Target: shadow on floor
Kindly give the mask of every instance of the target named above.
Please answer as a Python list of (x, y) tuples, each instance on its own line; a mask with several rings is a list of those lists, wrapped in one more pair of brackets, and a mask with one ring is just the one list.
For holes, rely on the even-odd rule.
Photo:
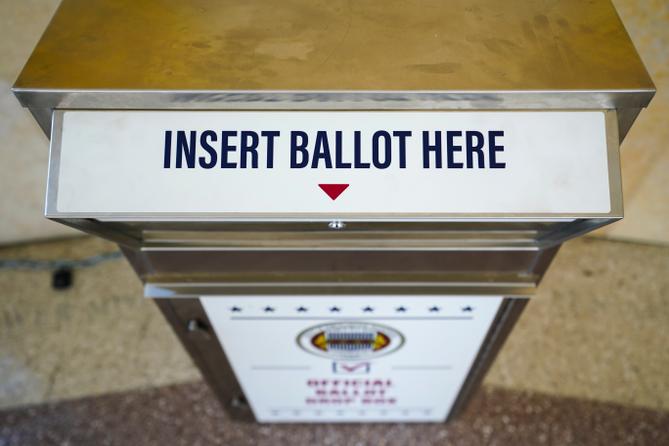
[(228, 445), (383, 445), (490, 444), (509, 445), (566, 444), (613, 445), (623, 444), (648, 445), (669, 444), (669, 413), (605, 403), (489, 388), (484, 388), (477, 393), (466, 411), (456, 420), (448, 424), (372, 424), (264, 425), (234, 421), (228, 418), (207, 386), (202, 381), (145, 390), (39, 405), (0, 412), (0, 444), (4, 446), (43, 444), (128, 445), (193, 445), (197, 444)]

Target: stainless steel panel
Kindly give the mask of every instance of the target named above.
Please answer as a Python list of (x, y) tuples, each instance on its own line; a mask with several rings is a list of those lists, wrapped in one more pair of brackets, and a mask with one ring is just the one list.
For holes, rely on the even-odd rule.
[(156, 300), (157, 305), (206, 380), (212, 388), (229, 415), (236, 419), (249, 421), (253, 419), (253, 415), (248, 405), (244, 404), (243, 393), (239, 384), (207, 317), (199, 299), (180, 299), (176, 300)]

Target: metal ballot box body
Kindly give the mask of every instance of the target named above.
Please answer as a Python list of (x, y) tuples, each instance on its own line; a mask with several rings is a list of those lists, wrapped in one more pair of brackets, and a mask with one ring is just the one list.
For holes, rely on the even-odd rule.
[(46, 215), (50, 219), (117, 242), (210, 385), (232, 413), (265, 422), (442, 421), (456, 414), (478, 383), (540, 281), (562, 242), (623, 217), (618, 146), (655, 89), (609, 0), (568, 0), (549, 5), (539, 1), (396, 2), (294, 1), (286, 3), (201, 0), (180, 4), (164, 1), (64, 0), (16, 83), (13, 91), (51, 139)]

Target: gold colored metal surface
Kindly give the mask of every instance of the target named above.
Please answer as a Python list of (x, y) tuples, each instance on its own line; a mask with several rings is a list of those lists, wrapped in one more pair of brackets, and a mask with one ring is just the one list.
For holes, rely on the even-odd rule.
[(389, 91), (477, 91), (597, 90), (606, 91), (653, 90), (653, 84), (609, 0), (523, 0), (437, 0), (411, 1), (289, 0), (278, 2), (267, 0), (234, 1), (228, 0), (64, 0), (16, 83), (18, 89), (57, 90), (216, 90)]

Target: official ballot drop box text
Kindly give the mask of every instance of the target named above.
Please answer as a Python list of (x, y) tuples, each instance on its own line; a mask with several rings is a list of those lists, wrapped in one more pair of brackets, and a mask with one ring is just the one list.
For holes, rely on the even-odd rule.
[(15, 85), (14, 92), (51, 139), (46, 217), (117, 242), (204, 376), (231, 414), (264, 422), (442, 421), (456, 414), (484, 374), (563, 241), (623, 217), (618, 146), (642, 108), (649, 103), (655, 89), (609, 1), (565, 1), (547, 8), (543, 3), (476, 0), (459, 6), (431, 0), (420, 5), (397, 3), (296, 2), (280, 5), (206, 0), (174, 10), (163, 1), (63, 1)]

